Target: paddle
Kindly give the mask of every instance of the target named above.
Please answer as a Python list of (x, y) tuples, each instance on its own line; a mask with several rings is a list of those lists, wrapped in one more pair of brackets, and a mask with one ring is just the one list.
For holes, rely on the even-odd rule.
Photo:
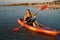
[[(21, 26), (20, 27), (16, 27), (13, 29), (13, 33), (14, 32), (20, 31), (18, 30), (22, 27)], [(47, 5), (43, 5), (45, 6), (42, 6), (40, 10), (45, 10), (47, 7)], [(37, 13), (33, 15), (39, 15)]]
[(20, 30), (21, 26), (13, 28), (13, 30), (11, 31), (16, 32), (19, 30)]
[[(37, 16), (40, 10), (41, 10), (42, 11), (48, 8), (48, 6), (47, 5), (43, 5), (43, 7), (42, 5), (39, 11), (34, 14), (35, 15), (33, 16)], [(37, 17), (35, 17), (35, 18), (36, 18)]]
[(40, 10), (44, 10), (49, 6), (45, 5), (43, 6), (42, 6)]

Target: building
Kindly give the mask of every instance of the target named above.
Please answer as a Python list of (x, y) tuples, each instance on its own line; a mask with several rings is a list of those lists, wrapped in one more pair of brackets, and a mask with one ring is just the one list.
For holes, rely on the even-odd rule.
[(54, 5), (55, 4), (59, 5), (60, 3), (60, 1), (56, 1), (52, 2), (47, 2), (47, 4)]

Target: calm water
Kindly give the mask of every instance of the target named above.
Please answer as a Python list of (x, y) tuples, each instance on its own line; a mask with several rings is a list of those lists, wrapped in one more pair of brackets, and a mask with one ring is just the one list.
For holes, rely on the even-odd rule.
[[(44, 25), (48, 26), (52, 28), (54, 28), (58, 30), (60, 30), (60, 9), (54, 9), (56, 10), (52, 9), (47, 9), (43, 11), (40, 10), (40, 8), (31, 7), (27, 6), (6, 6), (4, 7), (0, 7), (0, 40), (56, 40), (56, 38), (45, 35), (41, 34), (39, 34), (39, 37), (37, 33), (32, 32), (28, 31), (23, 28), (22, 28), (17, 32), (16, 33), (12, 32), (12, 29), (15, 27), (19, 26), (17, 22), (18, 17), (19, 18), (23, 18), (24, 14), (25, 16), (25, 11), (26, 9), (30, 9), (31, 13), (33, 14), (37, 12), (39, 13), (36, 19), (38, 22)], [(59, 37), (58, 39), (60, 39)]]

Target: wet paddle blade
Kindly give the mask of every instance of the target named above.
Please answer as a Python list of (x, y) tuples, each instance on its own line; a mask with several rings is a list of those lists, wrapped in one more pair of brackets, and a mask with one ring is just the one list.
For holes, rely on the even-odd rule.
[(47, 7), (47, 5), (45, 5), (41, 7), (41, 10), (45, 10)]
[(15, 27), (13, 30), (13, 32), (17, 32), (20, 28), (19, 27)]

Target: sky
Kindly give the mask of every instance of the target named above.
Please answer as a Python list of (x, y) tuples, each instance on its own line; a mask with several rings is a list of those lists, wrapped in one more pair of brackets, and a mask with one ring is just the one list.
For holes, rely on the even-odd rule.
[(0, 0), (0, 5), (3, 4), (11, 4), (18, 3), (22, 3), (29, 2), (27, 3), (39, 2), (44, 2), (49, 1), (47, 2), (57, 1), (55, 0)]

